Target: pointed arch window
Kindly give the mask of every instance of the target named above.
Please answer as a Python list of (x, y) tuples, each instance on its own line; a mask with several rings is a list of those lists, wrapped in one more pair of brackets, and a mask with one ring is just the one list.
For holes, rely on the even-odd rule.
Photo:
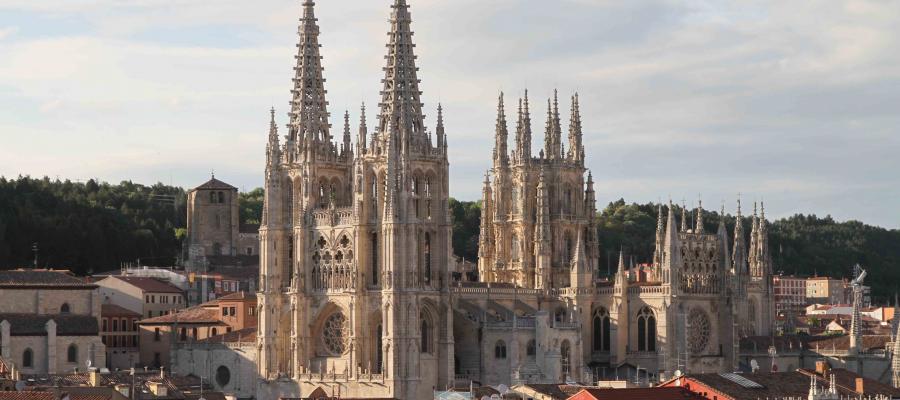
[(495, 358), (498, 359), (506, 359), (507, 355), (507, 348), (505, 342), (502, 340), (498, 340), (495, 345)]
[(641, 309), (638, 315), (638, 338), (638, 351), (645, 352), (656, 352), (656, 319), (652, 311), (648, 306)]
[(68, 303), (63, 303), (60, 309), (60, 313), (63, 314), (69, 314), (70, 312), (70, 307)]
[(383, 328), (381, 324), (377, 325), (376, 339), (376, 352), (375, 373), (381, 373), (383, 364), (383, 341), (382, 337), (383, 333)]
[(429, 285), (431, 282), (432, 267), (431, 252), (431, 237), (430, 233), (426, 232), (424, 238), (424, 251), (423, 258), (424, 256), (423, 280), (425, 285)]
[(571, 371), (571, 351), (570, 344), (568, 340), (563, 340), (560, 347), (560, 351), (562, 371), (563, 375), (569, 376)]
[(568, 231), (564, 237), (564, 247), (565, 245), (564, 251), (565, 251), (564, 255), (564, 259), (563, 261), (565, 266), (569, 266), (573, 258), (573, 243), (571, 235)]
[(67, 353), (67, 362), (72, 363), (77, 363), (78, 361), (78, 350), (77, 346), (73, 343), (68, 346)]
[(526, 356), (532, 358), (536, 356), (536, 342), (534, 339), (530, 339), (532, 340), (529, 340), (526, 346)]
[(377, 233), (372, 232), (371, 237), (371, 263), (372, 285), (376, 287), (379, 283), (379, 277), (380, 273), (378, 257), (379, 253), (378, 248), (378, 238)]
[(609, 352), (611, 343), (610, 336), (611, 331), (610, 326), (610, 317), (608, 311), (604, 308), (601, 307), (594, 310), (592, 317), (592, 352)]
[(26, 348), (23, 353), (22, 362), (22, 366), (25, 368), (32, 368), (34, 363), (33, 358), (33, 350), (29, 348)]
[(423, 312), (420, 316), (420, 335), (421, 333), (420, 344), (421, 352), (430, 354), (433, 350), (433, 337), (432, 339), (433, 331), (431, 321), (427, 314)]

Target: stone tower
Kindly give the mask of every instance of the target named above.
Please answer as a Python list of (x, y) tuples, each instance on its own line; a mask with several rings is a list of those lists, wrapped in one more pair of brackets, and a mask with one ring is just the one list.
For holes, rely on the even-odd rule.
[(542, 289), (591, 286), (599, 252), (595, 224), (596, 204), (592, 179), (584, 165), (584, 149), (582, 145), (582, 129), (578, 95), (572, 96), (567, 151), (563, 143), (557, 92), (547, 102), (547, 122), (545, 132), (545, 145), (536, 158), (531, 155), (532, 130), (529, 98), (526, 90), (524, 99), (519, 99), (515, 143), (512, 153), (507, 151), (508, 131), (503, 93), (498, 100), (492, 170), (493, 182), (486, 178), (483, 201), (486, 206), (482, 220), (480, 240), (479, 274), (481, 281), (509, 283), (526, 288)]
[(209, 181), (193, 189), (188, 193), (187, 204), (188, 209), (187, 234), (188, 260), (196, 261), (206, 256), (236, 256), (239, 236), (238, 189), (217, 179), (213, 175)]
[[(434, 133), (426, 128), (413, 43), (409, 7), (404, 0), (393, 1), (386, 64), (376, 127), (370, 138), (363, 107), (355, 150), (351, 144), (349, 117), (345, 112), (343, 136), (339, 145), (331, 135), (314, 2), (307, 0), (303, 5), (288, 134), (281, 145), (273, 113), (267, 150), (264, 216), (260, 231), (261, 251), (259, 352), (259, 375), (265, 379), (260, 391), (294, 392), (304, 397), (319, 387), (335, 390), (335, 376), (340, 376), (337, 392), (357, 397), (427, 398), (435, 387), (443, 387), (453, 380), (453, 344), (447, 268), (451, 251), (447, 141), (440, 106)], [(291, 388), (283, 387), (285, 381), (291, 381)]]

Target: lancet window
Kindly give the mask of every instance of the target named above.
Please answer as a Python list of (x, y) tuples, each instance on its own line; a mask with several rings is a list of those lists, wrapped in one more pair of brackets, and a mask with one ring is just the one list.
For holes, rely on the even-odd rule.
[(645, 352), (652, 352), (656, 351), (656, 319), (652, 311), (648, 306), (641, 309), (638, 315), (638, 338), (638, 351)]

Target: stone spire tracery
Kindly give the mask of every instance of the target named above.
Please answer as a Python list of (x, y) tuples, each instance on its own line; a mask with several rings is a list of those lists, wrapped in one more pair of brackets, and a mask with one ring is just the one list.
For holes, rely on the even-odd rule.
[(319, 38), (320, 31), (314, 11), (315, 1), (307, 0), (303, 2), (303, 15), (300, 21), (299, 32), (298, 54), (296, 58), (295, 74), (293, 85), (290, 118), (290, 141), (300, 143), (300, 152), (307, 151), (315, 152), (317, 147), (330, 143), (331, 139), (330, 134), (329, 114), (327, 110), (326, 91), (324, 87), (323, 69), (321, 61)]
[(569, 153), (568, 155), (571, 160), (581, 163), (584, 161), (584, 150), (582, 142), (582, 124), (580, 112), (579, 97), (578, 92), (572, 97), (571, 118), (569, 130)]
[(395, 0), (390, 20), (391, 26), (387, 48), (385, 74), (381, 96), (378, 134), (390, 133), (390, 124), (395, 124), (402, 129), (408, 129), (409, 133), (400, 133), (408, 136), (413, 140), (419, 140), (425, 137), (424, 117), (422, 111), (423, 104), (420, 99), (422, 93), (419, 89), (418, 71), (412, 38), (411, 19), (406, 0)]
[(508, 163), (508, 152), (507, 148), (508, 134), (507, 120), (505, 115), (504, 94), (501, 92), (498, 99), (497, 118), (495, 133), (495, 142), (493, 158), (496, 167), (506, 166)]

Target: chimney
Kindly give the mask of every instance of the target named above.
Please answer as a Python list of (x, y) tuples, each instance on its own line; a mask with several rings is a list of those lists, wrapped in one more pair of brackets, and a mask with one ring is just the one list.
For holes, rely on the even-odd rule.
[(815, 364), (815, 372), (820, 375), (824, 377), (830, 369), (830, 367), (827, 361), (825, 360), (818, 360)]
[(865, 394), (864, 387), (864, 378), (860, 377), (859, 377), (855, 379), (856, 388), (856, 392), (861, 395)]
[(100, 387), (101, 385), (101, 378), (100, 374), (98, 370), (94, 369), (89, 372), (89, 382), (91, 387)]
[(164, 367), (160, 367), (160, 379), (165, 379), (165, 371)]

